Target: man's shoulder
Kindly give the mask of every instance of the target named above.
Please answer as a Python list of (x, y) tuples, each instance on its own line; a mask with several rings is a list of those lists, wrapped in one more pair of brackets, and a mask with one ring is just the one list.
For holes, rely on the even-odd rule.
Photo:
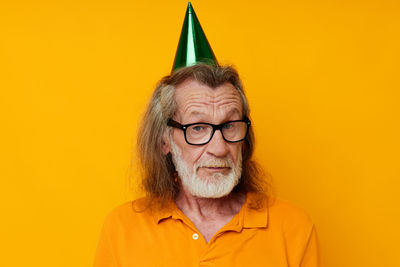
[(267, 208), (270, 215), (281, 217), (292, 217), (299, 218), (310, 219), (308, 214), (302, 206), (295, 204), (291, 201), (274, 195), (268, 195), (261, 193), (248, 193), (249, 202), (248, 204), (248, 208), (263, 211)]
[(138, 220), (144, 220), (152, 218), (149, 206), (150, 203), (148, 197), (143, 197), (134, 200), (128, 201), (117, 206), (110, 211), (107, 215), (105, 219), (106, 223), (123, 223), (130, 222)]
[(292, 202), (286, 199), (278, 197), (269, 197), (268, 202), (269, 218), (270, 216), (271, 223), (277, 223), (285, 227), (304, 227), (308, 228), (313, 226), (313, 221), (311, 217), (305, 209), (299, 205)]

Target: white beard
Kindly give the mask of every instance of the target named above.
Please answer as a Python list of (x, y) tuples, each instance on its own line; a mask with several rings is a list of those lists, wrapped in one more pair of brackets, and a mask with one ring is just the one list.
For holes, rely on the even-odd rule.
[[(191, 195), (203, 198), (219, 198), (228, 195), (239, 182), (240, 180), (242, 169), (242, 154), (240, 149), (236, 166), (230, 158), (222, 159), (212, 159), (204, 161), (196, 162), (193, 167), (193, 170), (190, 169), (187, 163), (183, 161), (182, 156), (181, 158), (182, 153), (178, 146), (170, 139), (172, 160), (177, 171), (183, 186)], [(230, 167), (230, 172), (226, 175), (219, 173), (215, 173), (204, 178), (199, 177), (196, 170), (200, 167), (207, 167)]]

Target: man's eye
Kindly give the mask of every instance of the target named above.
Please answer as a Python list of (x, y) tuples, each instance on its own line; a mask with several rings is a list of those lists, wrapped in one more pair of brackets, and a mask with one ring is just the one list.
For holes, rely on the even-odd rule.
[(195, 131), (200, 131), (204, 130), (204, 127), (200, 125), (195, 125), (197, 126), (193, 126), (192, 129)]
[(235, 126), (231, 123), (226, 123), (228, 124), (224, 124), (223, 127), (225, 129), (231, 129)]

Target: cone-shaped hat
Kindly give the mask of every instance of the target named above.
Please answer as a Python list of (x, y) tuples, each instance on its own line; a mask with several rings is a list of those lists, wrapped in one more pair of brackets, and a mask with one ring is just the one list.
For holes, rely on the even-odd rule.
[(189, 1), (186, 13), (182, 29), (172, 69), (172, 73), (177, 69), (182, 67), (194, 65), (200, 62), (212, 65), (218, 65), (216, 58), (206, 37), (190, 2)]

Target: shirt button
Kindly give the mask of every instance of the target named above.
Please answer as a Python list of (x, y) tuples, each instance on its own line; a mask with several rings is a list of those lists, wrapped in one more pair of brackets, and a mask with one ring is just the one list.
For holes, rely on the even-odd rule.
[(199, 235), (196, 233), (195, 232), (192, 236), (193, 239), (196, 240), (199, 238)]

